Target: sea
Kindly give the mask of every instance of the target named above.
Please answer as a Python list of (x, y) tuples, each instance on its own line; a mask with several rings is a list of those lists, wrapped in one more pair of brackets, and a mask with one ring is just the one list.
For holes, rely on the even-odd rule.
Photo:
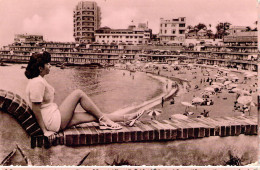
[[(93, 69), (82, 66), (72, 66), (62, 69), (60, 67), (52, 66), (50, 73), (44, 77), (55, 89), (55, 103), (60, 104), (73, 90), (80, 89), (84, 91), (96, 104), (104, 113), (109, 113), (133, 106), (138, 105), (159, 95), (163, 92), (162, 87), (164, 83), (143, 72), (130, 72), (126, 70), (119, 70), (111, 67), (107, 68), (97, 68)], [(7, 66), (0, 66), (0, 89), (11, 91), (26, 99), (25, 90), (28, 80), (24, 74), (26, 64), (10, 64)], [(83, 109), (80, 106), (76, 108), (79, 111)]]

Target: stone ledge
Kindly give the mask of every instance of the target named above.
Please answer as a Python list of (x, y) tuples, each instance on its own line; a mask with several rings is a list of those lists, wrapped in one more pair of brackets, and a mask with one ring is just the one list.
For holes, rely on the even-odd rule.
[[(114, 143), (139, 142), (164, 141), (178, 140), (191, 139), (202, 138), (212, 136), (218, 136), (222, 137), (231, 136), (237, 136), (241, 134), (248, 135), (257, 135), (257, 128), (258, 126), (255, 117), (245, 117), (237, 116), (239, 117), (199, 118), (191, 118), (183, 119), (167, 120), (159, 121), (155, 120), (151, 121), (140, 121), (136, 123), (133, 127), (129, 127), (123, 126), (123, 129), (119, 130), (100, 130), (98, 124), (94, 122), (90, 123), (85, 123), (66, 130), (58, 133), (50, 137), (49, 140), (52, 145), (80, 146), (85, 145), (92, 145)], [(37, 147), (42, 144), (36, 143)]]
[(92, 145), (114, 143), (136, 142), (151, 141), (165, 141), (202, 138), (212, 136), (219, 136), (223, 137), (228, 136), (237, 136), (241, 134), (250, 135), (257, 135), (258, 126), (256, 117), (244, 117), (240, 116), (234, 117), (199, 118), (194, 118), (163, 120), (141, 121), (136, 123), (133, 127), (129, 127), (122, 125), (124, 129), (118, 130), (99, 130), (99, 124), (95, 122), (85, 123), (55, 134), (48, 138), (43, 136), (43, 133), (39, 126), (33, 113), (26, 101), (18, 95), (11, 92), (0, 89), (0, 109), (14, 117), (31, 138), (31, 148), (44, 146), (48, 147), (52, 145), (64, 145), (69, 146)]

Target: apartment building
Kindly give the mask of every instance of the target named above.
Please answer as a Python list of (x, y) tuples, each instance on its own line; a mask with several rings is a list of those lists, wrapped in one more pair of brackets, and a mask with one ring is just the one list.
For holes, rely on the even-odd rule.
[(16, 34), (14, 38), (14, 42), (19, 43), (34, 42), (39, 42), (43, 41), (43, 35), (33, 35), (29, 34), (31, 35), (23, 34)]
[(148, 28), (143, 24), (139, 24), (138, 28), (137, 29), (135, 25), (131, 25), (127, 28), (129, 29), (112, 29), (108, 27), (104, 27), (99, 29), (95, 31), (95, 41), (99, 43), (104, 43), (108, 44), (112, 43), (119, 44), (127, 44), (131, 45), (142, 44), (146, 44), (150, 43), (152, 34), (152, 30)]
[(186, 18), (184, 17), (178, 17), (180, 18), (170, 19), (172, 20), (167, 20), (163, 18), (160, 18), (160, 27), (159, 34), (160, 42), (163, 44), (178, 44), (182, 45), (183, 44), (185, 39), (186, 23)]
[(89, 43), (94, 41), (94, 34), (95, 30), (99, 29), (101, 24), (101, 12), (100, 8), (97, 4), (96, 2), (88, 1), (82, 1), (78, 3), (73, 12), (74, 12), (73, 16), (74, 30), (74, 37), (76, 42), (83, 43)]

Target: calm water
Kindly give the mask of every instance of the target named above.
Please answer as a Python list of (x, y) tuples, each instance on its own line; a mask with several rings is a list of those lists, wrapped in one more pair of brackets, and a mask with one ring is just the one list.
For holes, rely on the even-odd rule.
[[(61, 69), (52, 65), (50, 74), (46, 76), (46, 80), (54, 87), (56, 91), (55, 102), (59, 105), (68, 94), (74, 90), (79, 88), (88, 94), (100, 108), (102, 111), (107, 113), (130, 106), (136, 105), (154, 97), (162, 92), (162, 83), (155, 79), (146, 75), (146, 73), (139, 73), (141, 72), (131, 73), (125, 70), (103, 69), (91, 69), (84, 67), (69, 67), (65, 69)], [(25, 88), (28, 81), (24, 74), (25, 69), (20, 68), (26, 65), (16, 64), (5, 67), (0, 67), (0, 88), (3, 89), (12, 91), (20, 95), (25, 99)]]

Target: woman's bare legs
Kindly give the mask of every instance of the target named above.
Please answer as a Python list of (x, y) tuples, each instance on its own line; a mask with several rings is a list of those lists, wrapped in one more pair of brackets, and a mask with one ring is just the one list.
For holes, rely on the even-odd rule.
[[(61, 115), (61, 129), (65, 129), (68, 126), (73, 125), (84, 122), (88, 122), (97, 120), (103, 116), (103, 114), (100, 110), (90, 98), (81, 90), (75, 90), (65, 99), (59, 107), (59, 108)], [(85, 114), (81, 113), (77, 114), (75, 114), (74, 115), (77, 104), (80, 104), (81, 106), (86, 112)], [(104, 116), (104, 120), (107, 124), (111, 125), (116, 124), (108, 118)]]
[[(118, 113), (105, 114), (105, 116), (95, 104), (83, 91), (79, 90), (75, 90), (65, 99), (59, 107), (59, 108), (61, 115), (61, 129), (65, 129), (66, 127), (70, 127), (81, 123), (88, 122), (96, 121), (103, 116), (104, 116), (103, 121), (110, 125), (118, 125), (115, 122), (125, 121), (133, 119), (136, 117), (136, 113), (132, 114), (128, 114), (126, 115)], [(76, 107), (79, 103), (81, 106), (85, 111), (86, 112), (75, 112)]]

